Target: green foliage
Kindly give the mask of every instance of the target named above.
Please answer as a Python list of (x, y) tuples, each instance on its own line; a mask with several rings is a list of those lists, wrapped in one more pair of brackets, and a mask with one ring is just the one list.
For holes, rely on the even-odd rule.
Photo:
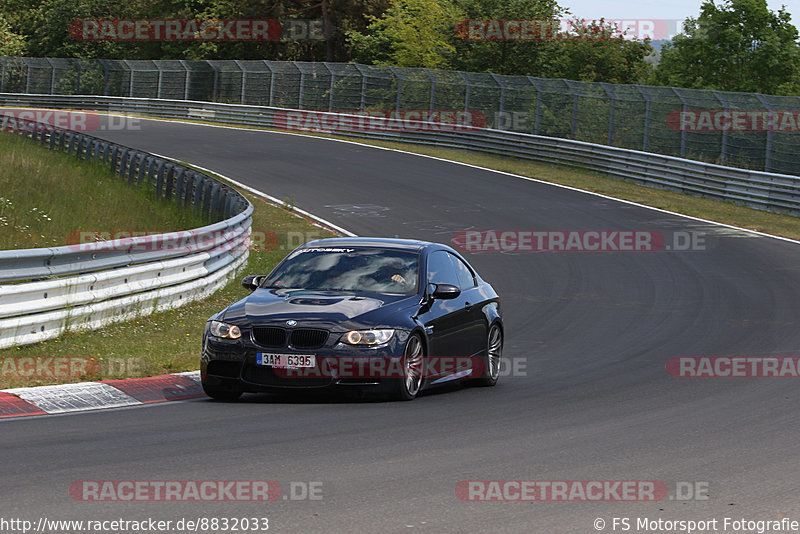
[(462, 18), (463, 12), (449, 0), (395, 0), (382, 17), (370, 17), (371, 22), (364, 33), (355, 30), (348, 32), (349, 44), (356, 58), (362, 62), (375, 63), (390, 63), (397, 66), (414, 67), (448, 68), (452, 66), (452, 57), (455, 51), (454, 36), (456, 22)]
[[(644, 58), (653, 51), (649, 44), (627, 40), (620, 36), (600, 39), (590, 37), (560, 34), (549, 40), (469, 40), (455, 30), (459, 22), (470, 20), (523, 20), (554, 21), (568, 13), (553, 0), (393, 0), (391, 7), (380, 17), (373, 17), (365, 32), (354, 31), (348, 32), (348, 43), (353, 59), (362, 63), (450, 69), (471, 72), (483, 72), (618, 83), (637, 83), (649, 78), (651, 68)], [(593, 26), (590, 31), (599, 29)]]
[(25, 46), (25, 42), (24, 37), (16, 33), (12, 30), (11, 25), (4, 15), (0, 12), (0, 56), (15, 56), (24, 54)]
[(799, 32), (790, 22), (790, 16), (783, 8), (776, 13), (768, 9), (766, 0), (725, 0), (719, 6), (708, 0), (703, 3), (699, 17), (687, 19), (685, 34), (677, 36), (663, 48), (660, 62), (655, 73), (655, 83), (680, 87), (786, 95), (800, 94), (800, 46), (797, 42)]

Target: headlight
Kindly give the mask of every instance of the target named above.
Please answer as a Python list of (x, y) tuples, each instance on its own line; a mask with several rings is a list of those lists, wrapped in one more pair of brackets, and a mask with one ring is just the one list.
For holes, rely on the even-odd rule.
[(342, 338), (342, 342), (352, 345), (380, 345), (388, 342), (392, 337), (394, 333), (394, 329), (377, 329), (375, 330), (355, 330), (347, 332)]
[(238, 326), (216, 321), (211, 321), (210, 330), (211, 334), (216, 337), (232, 339), (237, 339), (241, 337), (241, 332)]

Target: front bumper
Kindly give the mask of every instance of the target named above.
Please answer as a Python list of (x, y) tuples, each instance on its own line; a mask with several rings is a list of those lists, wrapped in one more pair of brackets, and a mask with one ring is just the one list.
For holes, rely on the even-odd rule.
[[(253, 342), (249, 332), (243, 330), (242, 338), (235, 340), (217, 338), (205, 332), (201, 361), (201, 375), (203, 383), (213, 387), (250, 392), (284, 391), (308, 389), (327, 389), (360, 387), (379, 393), (390, 391), (393, 379), (400, 378), (402, 355), (409, 332), (398, 330), (388, 343), (375, 347), (345, 345), (338, 342), (342, 333), (331, 333), (326, 343), (320, 348), (312, 350), (300, 350), (289, 346), (279, 347), (262, 347)], [(298, 368), (281, 369), (256, 364), (257, 352), (273, 354), (314, 355), (316, 360), (313, 368)]]

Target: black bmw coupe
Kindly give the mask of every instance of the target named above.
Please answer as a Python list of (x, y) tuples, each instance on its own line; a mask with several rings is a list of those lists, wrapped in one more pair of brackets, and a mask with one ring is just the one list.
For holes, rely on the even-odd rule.
[(363, 238), (336, 238), (311, 241), (291, 252), (267, 275), (249, 275), (241, 283), (253, 293), (212, 316), (205, 326), (201, 362), (202, 387), (209, 396), (218, 400), (235, 400), (244, 392), (281, 391), (316, 388), (355, 388), (400, 400), (413, 400), (422, 389), (460, 379), (476, 385), (493, 386), (498, 380), (503, 343), (503, 326), (498, 295), (456, 250), (444, 245), (414, 240)]

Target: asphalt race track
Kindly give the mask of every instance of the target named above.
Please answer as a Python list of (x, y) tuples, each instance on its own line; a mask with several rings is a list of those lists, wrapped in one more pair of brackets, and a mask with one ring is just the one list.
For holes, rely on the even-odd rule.
[[(701, 250), (641, 252), (474, 253), (466, 255), (501, 295), (506, 324), (505, 357), (525, 366), (489, 389), (455, 387), (427, 393), (412, 403), (361, 402), (345, 398), (252, 396), (232, 405), (202, 399), (137, 408), (2, 421), (2, 500), (4, 517), (64, 519), (154, 519), (268, 517), (271, 532), (527, 532), (556, 534), (596, 532), (595, 519), (606, 520), (604, 532), (614, 532), (613, 518), (629, 518), (636, 533), (636, 519), (717, 520), (720, 533), (724, 517), (755, 520), (800, 519), (799, 482), (798, 378), (675, 378), (666, 373), (666, 361), (675, 356), (800, 356), (800, 245), (750, 234), (588, 194), (428, 158), (316, 138), (143, 120), (141, 131), (101, 132), (104, 138), (206, 167), (281, 199), (293, 195), (296, 205), (359, 235), (418, 238), (448, 243), (458, 230), (643, 230), (705, 233), (705, 247)], [(70, 483), (87, 480), (275, 480), (288, 497), (290, 482), (322, 482), (320, 500), (279, 499), (268, 503), (77, 502), (69, 496)], [(658, 502), (461, 502), (455, 486), (465, 480), (655, 480), (665, 482), (671, 496)], [(704, 499), (677, 500), (676, 486), (686, 482), (709, 488)]]

